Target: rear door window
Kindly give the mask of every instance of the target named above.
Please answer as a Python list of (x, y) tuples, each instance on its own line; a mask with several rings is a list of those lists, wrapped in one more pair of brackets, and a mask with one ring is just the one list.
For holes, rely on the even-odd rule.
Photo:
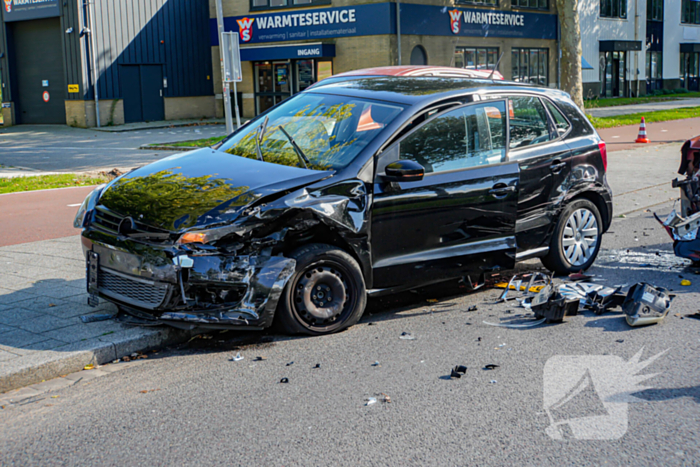
[(554, 134), (552, 139), (555, 139), (562, 135), (566, 133), (570, 127), (570, 124), (556, 106), (548, 100), (544, 99), (545, 104), (553, 120), (554, 125), (556, 130)]
[(468, 168), (503, 162), (506, 156), (505, 141), (506, 118), (505, 111), (505, 101), (490, 101), (486, 103), (470, 105), (456, 109), (435, 117), (406, 137), (400, 144), (399, 158), (403, 160), (414, 160), (424, 167), (427, 174)]
[(538, 97), (530, 96), (520, 96), (516, 97), (511, 97), (509, 101), (510, 135), (509, 148), (516, 149), (534, 145), (549, 141), (550, 137), (549, 125), (547, 115), (543, 105)]

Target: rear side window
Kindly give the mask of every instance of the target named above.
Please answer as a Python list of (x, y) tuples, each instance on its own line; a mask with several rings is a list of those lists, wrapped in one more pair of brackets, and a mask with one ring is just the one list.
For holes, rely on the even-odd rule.
[(545, 100), (545, 104), (551, 115), (553, 119), (556, 130), (558, 134), (554, 134), (554, 138), (567, 132), (570, 127), (570, 124), (558, 109), (556, 106), (547, 100)]
[(461, 107), (436, 117), (415, 131), (400, 143), (400, 159), (414, 160), (424, 167), (426, 173), (434, 173), (499, 163), (505, 160), (505, 135), (506, 121), (504, 100)]
[(539, 98), (527, 96), (520, 97), (512, 97), (509, 102), (510, 130), (510, 142), (509, 144), (511, 149), (521, 148), (549, 141), (550, 137), (547, 114)]

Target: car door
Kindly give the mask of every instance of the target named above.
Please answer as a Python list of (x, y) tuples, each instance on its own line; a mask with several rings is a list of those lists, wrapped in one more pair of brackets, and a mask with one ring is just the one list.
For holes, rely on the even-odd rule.
[[(509, 96), (509, 159), (518, 162), (520, 167), (520, 191), (518, 203), (518, 216), (516, 224), (516, 236), (519, 253), (542, 247), (554, 222), (557, 210), (564, 194), (560, 188), (570, 172), (570, 149), (562, 138), (568, 129), (568, 122), (547, 98), (524, 96)], [(550, 119), (550, 113), (556, 112), (558, 118)]]
[[(470, 274), (477, 274), (497, 268), (510, 268), (514, 266), (515, 248), (515, 230), (519, 177), (518, 163), (507, 161), (506, 137), (507, 133), (506, 104), (505, 100), (470, 104), (442, 112), (416, 128), (382, 153), (378, 159), (372, 210), (371, 239), (375, 289), (429, 283)], [(422, 165), (426, 172), (421, 181), (386, 182), (384, 173), (386, 165), (399, 160), (412, 160)]]

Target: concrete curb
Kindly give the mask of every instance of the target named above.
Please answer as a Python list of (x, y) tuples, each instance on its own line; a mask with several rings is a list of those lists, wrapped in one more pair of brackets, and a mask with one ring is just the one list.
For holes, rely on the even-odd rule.
[(214, 120), (210, 121), (183, 121), (179, 122), (175, 121), (167, 121), (156, 123), (144, 124), (127, 127), (124, 125), (109, 127), (102, 127), (100, 128), (92, 127), (88, 130), (110, 133), (119, 133), (123, 132), (147, 130), (195, 126), (218, 125), (225, 125), (225, 121), (219, 121)]
[(198, 147), (181, 147), (162, 145), (153, 146), (149, 144), (145, 144), (138, 147), (139, 150), (157, 150), (172, 151), (176, 151), (187, 152), (203, 148)]
[(0, 394), (16, 389), (82, 370), (88, 364), (105, 364), (132, 353), (145, 351), (165, 346), (184, 342), (192, 336), (192, 332), (166, 327), (140, 328), (135, 332), (128, 332), (121, 336), (106, 340), (99, 338), (91, 339), (57, 349), (48, 359), (45, 352), (37, 356), (37, 362), (32, 362), (30, 358), (20, 366), (10, 367), (4, 364), (0, 364)]

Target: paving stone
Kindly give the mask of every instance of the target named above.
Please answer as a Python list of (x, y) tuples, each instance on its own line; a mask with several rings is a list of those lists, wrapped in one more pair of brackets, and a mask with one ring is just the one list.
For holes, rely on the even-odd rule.
[(0, 311), (0, 324), (8, 326), (16, 327), (20, 324), (24, 323), (28, 321), (37, 320), (44, 316), (44, 314), (16, 307), (6, 310)]
[(44, 290), (41, 291), (41, 295), (56, 298), (64, 298), (74, 296), (86, 295), (86, 292), (76, 288), (63, 285), (65, 286), (59, 286)]
[(0, 286), (0, 305), (7, 305), (15, 303), (19, 301), (26, 300), (32, 298), (36, 296), (36, 294), (30, 293), (26, 290), (18, 291), (2, 288)]
[(7, 332), (10, 332), (16, 329), (16, 327), (11, 326), (3, 324), (0, 324), (0, 334)]
[(16, 331), (0, 334), (0, 345), (4, 346), (7, 348), (15, 348), (20, 349), (27, 346), (48, 340), (51, 336), (46, 336), (42, 334), (38, 334), (18, 329)]
[(16, 324), (17, 327), (24, 330), (36, 333), (42, 333), (48, 331), (61, 329), (72, 325), (81, 324), (81, 321), (76, 317), (58, 317), (47, 314), (42, 314), (41, 316), (31, 320), (27, 320)]
[(59, 299), (39, 295), (32, 298), (12, 304), (17, 307), (37, 312), (46, 313), (50, 312), (52, 308), (54, 308), (73, 305), (73, 303), (63, 299)]
[(29, 355), (44, 351), (57, 349), (66, 345), (67, 345), (67, 342), (54, 339), (47, 339), (47, 340), (20, 347), (10, 347), (0, 344), (0, 350), (7, 351), (22, 356)]
[(10, 360), (21, 357), (21, 355), (11, 352), (10, 352), (0, 349), (0, 362), (4, 362), (5, 361)]

